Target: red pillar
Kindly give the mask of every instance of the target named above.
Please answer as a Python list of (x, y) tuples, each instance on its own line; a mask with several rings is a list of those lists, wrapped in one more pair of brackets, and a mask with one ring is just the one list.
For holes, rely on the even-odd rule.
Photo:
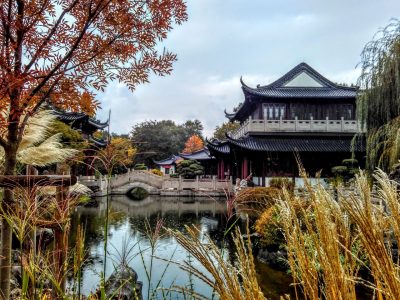
[(265, 165), (265, 159), (263, 156), (262, 163), (262, 186), (265, 186), (265, 175), (266, 177), (265, 167), (266, 163)]
[(217, 178), (220, 179), (221, 174), (220, 173), (221, 169), (220, 168), (221, 162), (219, 159), (217, 166)]
[(224, 161), (222, 159), (221, 164), (221, 179), (225, 179), (225, 173), (224, 175), (225, 171)]
[(248, 165), (248, 159), (246, 158), (244, 158), (243, 163), (243, 178), (245, 178), (249, 175), (248, 170), (249, 172)]

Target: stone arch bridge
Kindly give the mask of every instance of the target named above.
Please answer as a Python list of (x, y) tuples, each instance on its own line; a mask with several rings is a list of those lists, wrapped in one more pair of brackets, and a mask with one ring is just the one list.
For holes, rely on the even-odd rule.
[[(232, 185), (230, 180), (217, 180), (216, 175), (211, 178), (203, 179), (198, 178), (194, 179), (171, 178), (168, 176), (159, 176), (147, 171), (137, 170), (129, 170), (127, 173), (115, 175), (111, 178), (110, 187), (111, 185), (111, 194), (116, 195), (124, 195), (134, 188), (139, 187), (143, 188), (150, 194), (159, 194), (163, 192), (172, 194), (187, 190), (197, 191), (201, 193), (212, 192), (224, 193), (227, 190), (232, 190)], [(91, 188), (96, 191), (96, 196), (102, 196), (107, 194), (107, 189), (108, 181), (106, 176), (100, 176), (100, 178), (96, 178), (93, 176), (81, 176), (77, 178), (79, 182)]]

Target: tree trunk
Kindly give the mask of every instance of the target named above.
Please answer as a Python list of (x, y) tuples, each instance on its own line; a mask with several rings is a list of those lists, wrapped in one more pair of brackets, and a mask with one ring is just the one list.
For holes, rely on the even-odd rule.
[[(11, 261), (12, 228), (3, 218), (2, 222), (1, 235), (0, 264), (0, 291), (2, 299), (8, 300), (10, 296)], [(5, 150), (5, 164), (4, 175), (15, 175), (16, 171), (16, 159), (18, 144), (17, 138), (18, 126), (9, 125), (8, 139), (8, 143), (4, 150)], [(1, 204), (5, 210), (10, 210), (14, 202), (14, 194), (12, 189), (4, 189), (4, 196)]]

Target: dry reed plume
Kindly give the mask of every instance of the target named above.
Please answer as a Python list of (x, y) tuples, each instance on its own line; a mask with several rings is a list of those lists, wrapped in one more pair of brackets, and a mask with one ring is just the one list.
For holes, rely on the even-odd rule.
[(241, 236), (240, 231), (236, 229), (233, 239), (235, 244), (237, 259), (237, 265), (233, 265), (227, 261), (220, 249), (207, 236), (205, 241), (201, 241), (198, 237), (200, 233), (198, 229), (193, 226), (191, 227), (186, 227), (187, 235), (177, 231), (170, 231), (181, 245), (195, 258), (200, 262), (209, 273), (209, 275), (204, 273), (187, 263), (180, 265), (183, 270), (195, 276), (213, 288), (215, 292), (221, 300), (250, 300), (265, 299), (257, 281), (250, 240), (244, 241)]
[[(378, 299), (400, 299), (400, 284), (399, 261), (393, 257), (392, 246), (400, 243), (400, 208), (398, 186), (396, 182), (389, 180), (388, 175), (379, 170), (374, 173), (374, 183), (372, 187), (367, 177), (363, 172), (356, 176), (352, 190), (340, 190), (337, 199), (326, 189), (320, 185), (312, 187), (302, 171), (307, 192), (304, 201), (308, 202), (308, 206), (298, 206), (299, 199), (285, 191), (277, 203), (282, 222), (288, 253), (288, 260), (294, 279), (295, 286), (301, 286), (302, 291), (307, 299), (356, 299), (356, 285), (361, 284), (370, 288)], [(370, 283), (360, 277), (359, 270), (362, 266), (367, 268), (373, 279)]]

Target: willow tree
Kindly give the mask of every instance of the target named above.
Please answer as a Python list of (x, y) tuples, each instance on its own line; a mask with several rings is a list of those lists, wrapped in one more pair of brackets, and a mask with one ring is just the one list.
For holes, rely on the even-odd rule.
[(367, 128), (367, 167), (371, 170), (378, 167), (388, 170), (399, 160), (400, 156), (400, 21), (396, 19), (391, 22), (388, 26), (381, 30), (375, 35), (374, 39), (367, 44), (363, 50), (361, 57), (361, 63), (362, 73), (360, 77), (360, 84), (363, 91), (360, 95), (358, 105), (360, 117)]
[[(165, 50), (158, 52), (159, 46), (173, 26), (187, 20), (185, 0), (3, 0), (0, 7), (0, 145), (4, 150), (5, 158), (4, 175), (12, 175), (16, 173), (17, 151), (23, 137), (28, 119), (47, 101), (57, 107), (69, 110), (93, 113), (98, 104), (94, 99), (96, 91), (102, 91), (110, 80), (119, 80), (132, 89), (138, 84), (148, 81), (149, 72), (153, 72), (157, 75), (169, 74), (177, 55)], [(2, 226), (0, 287), (3, 298), (9, 299), (11, 229), (5, 221)], [(3, 201), (6, 207), (12, 207), (14, 198), (11, 190), (5, 190)]]

